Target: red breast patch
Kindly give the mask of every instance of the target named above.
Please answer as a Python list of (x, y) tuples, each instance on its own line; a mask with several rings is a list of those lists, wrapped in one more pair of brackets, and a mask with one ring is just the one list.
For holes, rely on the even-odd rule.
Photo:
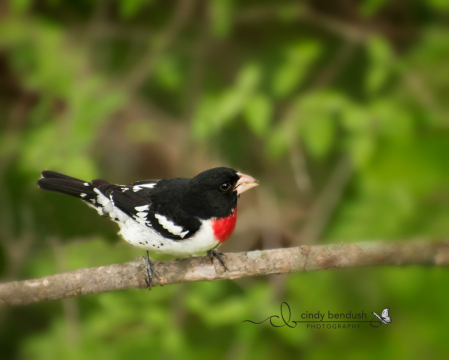
[(212, 220), (212, 227), (215, 236), (218, 240), (221, 243), (225, 242), (229, 237), (232, 233), (235, 227), (237, 219), (237, 208), (235, 208), (233, 212), (230, 216), (224, 218)]

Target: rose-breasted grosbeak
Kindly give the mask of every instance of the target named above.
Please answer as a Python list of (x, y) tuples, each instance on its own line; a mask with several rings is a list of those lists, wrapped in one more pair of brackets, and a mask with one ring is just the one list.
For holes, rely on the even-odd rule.
[(115, 185), (103, 180), (98, 179), (88, 182), (51, 171), (42, 171), (42, 177), (36, 182), (41, 189), (58, 192), (79, 198), (98, 211), (100, 215), (108, 217), (119, 225), (121, 236), (130, 244), (147, 250), (145, 261), (148, 285), (151, 289), (153, 276), (157, 275), (149, 259), (148, 251), (181, 256), (198, 254), (206, 252), (212, 260), (216, 258), (226, 268), (225, 263), (215, 248), (228, 239), (235, 227), (237, 216), (237, 199), (240, 194), (259, 184), (254, 178), (225, 167), (219, 167), (204, 171), (191, 179), (185, 178), (140, 181), (127, 185)]

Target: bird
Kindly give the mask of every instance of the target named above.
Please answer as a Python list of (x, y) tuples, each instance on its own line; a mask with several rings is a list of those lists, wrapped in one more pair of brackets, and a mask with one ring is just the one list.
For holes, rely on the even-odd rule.
[(178, 256), (187, 256), (207, 254), (213, 263), (216, 258), (224, 268), (228, 270), (221, 254), (215, 249), (230, 237), (235, 227), (237, 219), (237, 201), (242, 193), (258, 185), (258, 181), (252, 177), (227, 167), (217, 167), (206, 170), (191, 178), (179, 178), (137, 181), (128, 185), (117, 185), (101, 179), (85, 181), (50, 170), (43, 171), (37, 183), (40, 189), (61, 193), (79, 198), (101, 215), (110, 219), (118, 224), (120, 229), (119, 233), (129, 244), (147, 250), (144, 259), (147, 285), (151, 289), (154, 277), (159, 277), (149, 257), (149, 251)]

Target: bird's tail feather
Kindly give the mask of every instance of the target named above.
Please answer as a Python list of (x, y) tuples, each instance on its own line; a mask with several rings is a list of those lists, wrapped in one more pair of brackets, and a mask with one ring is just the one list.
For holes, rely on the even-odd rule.
[(42, 177), (37, 182), (37, 184), (41, 189), (49, 191), (57, 192), (65, 194), (86, 200), (96, 195), (94, 191), (94, 188), (91, 183), (65, 175), (52, 171), (42, 171)]
[(42, 174), (42, 178), (51, 179), (49, 178), (61, 179), (70, 180), (83, 183), (86, 181), (72, 177), (53, 171), (49, 170), (44, 170), (46, 171), (42, 171), (41, 176)]

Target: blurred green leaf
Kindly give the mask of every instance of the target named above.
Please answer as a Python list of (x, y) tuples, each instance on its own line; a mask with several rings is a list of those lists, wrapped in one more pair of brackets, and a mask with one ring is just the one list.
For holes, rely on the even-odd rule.
[(213, 120), (214, 111), (217, 103), (216, 97), (211, 95), (202, 97), (200, 104), (197, 107), (196, 112), (193, 119), (192, 130), (194, 136), (199, 139), (203, 139), (206, 138), (214, 132), (216, 128), (215, 123)]
[(387, 0), (364, 0), (360, 5), (359, 9), (360, 9), (361, 14), (367, 17), (370, 17), (376, 14), (383, 7), (390, 2)]
[(227, 89), (221, 94), (217, 96), (207, 96), (202, 99), (194, 118), (193, 133), (199, 138), (203, 138), (221, 129), (235, 119), (237, 115), (243, 111), (246, 103), (251, 97), (256, 90), (261, 80), (261, 70), (258, 65), (251, 63), (242, 68), (238, 75), (234, 86)]
[(366, 131), (369, 127), (369, 115), (367, 111), (362, 107), (357, 104), (349, 102), (343, 109), (342, 115), (342, 123), (345, 129), (351, 132), (361, 132)]
[(220, 38), (224, 38), (228, 36), (232, 28), (232, 19), (234, 4), (234, 0), (210, 0), (209, 3), (209, 10), (211, 14), (212, 21), (211, 25), (213, 34)]
[(130, 19), (134, 16), (145, 6), (150, 4), (155, 0), (120, 0), (119, 3), (119, 12), (122, 18), (126, 19)]
[(368, 94), (372, 95), (376, 93), (384, 86), (390, 75), (394, 65), (394, 59), (392, 51), (387, 41), (380, 37), (374, 36), (369, 39), (367, 46), (367, 55), (369, 59), (369, 66), (367, 71), (366, 88)]
[(15, 12), (22, 13), (28, 10), (31, 6), (33, 2), (32, 0), (8, 0), (9, 5), (10, 9), (14, 11)]
[(302, 15), (304, 9), (303, 8), (301, 3), (293, 2), (291, 3), (279, 4), (275, 9), (279, 18), (283, 21), (286, 22), (294, 22), (298, 17), (298, 15)]
[(309, 73), (311, 64), (317, 59), (321, 52), (321, 47), (319, 43), (314, 41), (304, 41), (293, 45), (286, 50), (284, 62), (276, 69), (273, 77), (272, 84), (273, 93), (280, 98), (290, 94), (294, 89), (301, 85)]
[(302, 122), (300, 133), (305, 145), (311, 154), (319, 158), (326, 155), (331, 147), (335, 134), (335, 128), (334, 119), (328, 113), (323, 112), (319, 113), (315, 113), (315, 116)]
[(242, 92), (239, 91), (239, 89), (231, 89), (223, 93), (218, 104), (218, 109), (217, 107), (215, 116), (218, 120), (218, 124), (223, 124), (238, 114), (244, 105), (244, 100)]
[(170, 90), (176, 90), (180, 88), (183, 83), (183, 79), (179, 64), (176, 57), (170, 56), (166, 56), (158, 62), (155, 72), (155, 79), (161, 84), (163, 88)]
[(287, 152), (289, 148), (285, 132), (282, 127), (278, 127), (273, 129), (268, 140), (267, 149), (268, 156), (274, 159), (279, 158)]
[(261, 93), (258, 93), (249, 98), (246, 104), (244, 111), (245, 119), (247, 123), (250, 128), (256, 135), (261, 136), (266, 134), (269, 128), (273, 110), (271, 101), (267, 96)]
[(314, 157), (321, 158), (328, 154), (331, 148), (335, 138), (338, 118), (342, 111), (347, 105), (347, 100), (334, 92), (320, 91), (304, 96), (299, 97), (297, 104), (298, 119), (299, 123), (298, 130), (304, 144)]
[(347, 143), (349, 152), (353, 160), (354, 164), (358, 167), (362, 167), (366, 166), (369, 160), (371, 159), (375, 152), (376, 140), (374, 136), (369, 132), (360, 132), (360, 133), (349, 136)]
[(377, 136), (374, 124), (374, 121), (370, 113), (358, 105), (349, 103), (344, 109), (342, 113), (342, 124), (348, 131), (348, 135), (346, 139), (346, 145), (354, 162), (357, 167), (362, 167), (366, 165), (373, 155), (375, 151), (376, 136)]
[(376, 123), (376, 127), (378, 128), (378, 132), (387, 137), (394, 137), (395, 141), (407, 141), (411, 139), (413, 135), (413, 118), (411, 114), (407, 109), (388, 98), (380, 98), (371, 104), (368, 110)]
[(266, 152), (268, 157), (272, 159), (278, 159), (282, 156), (285, 155), (294, 143), (296, 139), (297, 130), (296, 132), (297, 125), (294, 116), (290, 115), (290, 116), (286, 118), (279, 124), (274, 127), (269, 133), (266, 148)]
[(427, 3), (436, 10), (442, 11), (446, 11), (449, 10), (449, 3), (445, 0), (428, 0)]
[(236, 88), (243, 93), (253, 92), (259, 84), (261, 80), (262, 75), (262, 71), (259, 65), (255, 63), (249, 63), (241, 69), (237, 77)]

